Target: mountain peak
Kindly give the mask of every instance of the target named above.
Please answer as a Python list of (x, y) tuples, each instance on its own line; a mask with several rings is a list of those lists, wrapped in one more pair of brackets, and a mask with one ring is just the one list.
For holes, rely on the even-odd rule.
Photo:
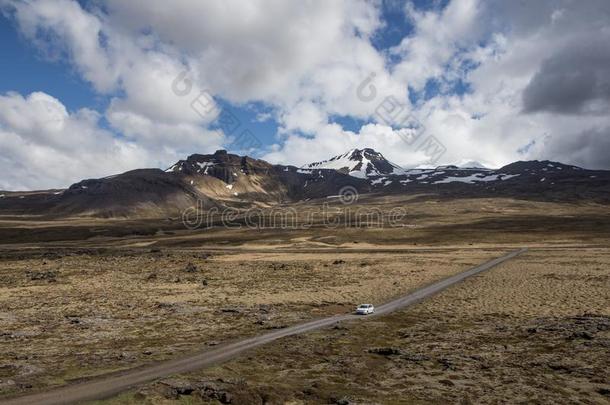
[(171, 173), (193, 176), (205, 175), (215, 177), (228, 183), (232, 183), (240, 174), (248, 174), (263, 173), (269, 171), (273, 166), (265, 161), (229, 153), (225, 149), (221, 149), (211, 154), (193, 154), (187, 157), (186, 160), (180, 160), (165, 171)]
[(371, 148), (361, 148), (363, 149), (354, 148), (349, 151), (345, 154), (340, 156), (350, 155), (348, 156), (359, 156), (363, 155), (368, 156), (376, 156), (383, 157), (383, 155), (375, 150)]
[(341, 155), (335, 156), (327, 160), (312, 163), (302, 166), (303, 169), (329, 169), (336, 170), (354, 177), (363, 178), (373, 177), (394, 174), (400, 174), (404, 173), (404, 169), (397, 165), (389, 161), (380, 153), (371, 148), (364, 148), (362, 149), (353, 149)]

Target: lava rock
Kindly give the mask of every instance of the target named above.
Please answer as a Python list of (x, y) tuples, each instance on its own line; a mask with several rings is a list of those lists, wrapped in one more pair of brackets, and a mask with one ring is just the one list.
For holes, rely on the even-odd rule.
[(574, 332), (570, 337), (570, 339), (579, 339), (590, 340), (594, 339), (594, 336), (590, 333), (587, 331), (576, 331), (578, 332)]
[(191, 395), (195, 389), (189, 381), (173, 379), (169, 379), (161, 381), (161, 384), (165, 385), (164, 396), (169, 399), (177, 399), (181, 395)]
[(189, 262), (184, 269), (185, 272), (190, 273), (194, 273), (198, 271), (197, 266), (192, 263)]
[(377, 348), (372, 348), (368, 350), (369, 353), (381, 355), (385, 356), (398, 355), (402, 354), (402, 352), (400, 349), (392, 347), (379, 347)]
[(610, 388), (605, 388), (601, 387), (596, 390), (598, 394), (605, 396), (610, 397)]
[(232, 403), (233, 399), (232, 395), (227, 391), (221, 385), (211, 382), (204, 382), (198, 385), (198, 393), (202, 398), (207, 399), (216, 400), (223, 404), (228, 404)]
[(26, 275), (30, 280), (34, 281), (45, 280), (49, 282), (55, 282), (56, 280), (57, 274), (53, 271), (28, 271), (27, 270)]

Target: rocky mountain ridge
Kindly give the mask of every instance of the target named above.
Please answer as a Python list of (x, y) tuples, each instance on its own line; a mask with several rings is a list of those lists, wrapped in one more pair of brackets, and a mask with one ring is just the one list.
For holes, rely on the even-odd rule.
[(104, 178), (83, 180), (64, 190), (29, 192), (0, 192), (0, 214), (11, 215), (88, 216), (105, 217), (162, 217), (176, 215), (185, 209), (199, 204), (205, 209), (230, 207), (239, 208), (263, 207), (307, 201), (336, 195), (347, 186), (361, 194), (431, 193), (450, 198), (492, 197), (497, 196), (547, 201), (562, 200), (578, 201), (584, 199), (610, 203), (610, 171), (591, 170), (549, 161), (525, 161), (515, 162), (498, 169), (479, 167), (440, 166), (432, 169), (404, 169), (384, 158), (382, 154), (369, 148), (352, 150), (342, 155), (300, 167), (271, 164), (263, 160), (232, 154), (220, 149), (213, 154), (195, 154), (177, 162), (166, 170), (154, 169), (140, 169)]

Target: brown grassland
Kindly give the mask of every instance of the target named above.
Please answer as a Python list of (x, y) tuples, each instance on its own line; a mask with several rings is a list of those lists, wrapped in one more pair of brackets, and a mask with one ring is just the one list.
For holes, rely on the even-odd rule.
[[(40, 220), (29, 218), (1, 218), (0, 232), (0, 396), (24, 394), (181, 355), (210, 346), (327, 315), (350, 312), (360, 302), (380, 303), (525, 245), (531, 248), (527, 253), (410, 308), (393, 314), (283, 339), (213, 368), (160, 380), (103, 402), (118, 403), (336, 403), (503, 402), (608, 403), (610, 395), (610, 215), (605, 205), (492, 199), (441, 200), (431, 196), (363, 198), (351, 208), (407, 209), (399, 227), (324, 226), (317, 220), (307, 229), (227, 229), (221, 226), (186, 231), (177, 219), (131, 221), (94, 219)], [(299, 220), (319, 207), (319, 201), (296, 206)], [(340, 218), (342, 205), (331, 201), (331, 211)]]

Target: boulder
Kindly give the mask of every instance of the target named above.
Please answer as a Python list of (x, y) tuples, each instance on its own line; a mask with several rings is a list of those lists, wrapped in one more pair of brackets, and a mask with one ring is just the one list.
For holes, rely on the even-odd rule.
[(385, 356), (398, 355), (402, 354), (402, 352), (400, 349), (392, 347), (378, 347), (376, 348), (372, 348), (368, 350), (369, 353), (381, 355)]
[(188, 273), (194, 273), (198, 271), (197, 266), (190, 262), (185, 266), (184, 271)]

